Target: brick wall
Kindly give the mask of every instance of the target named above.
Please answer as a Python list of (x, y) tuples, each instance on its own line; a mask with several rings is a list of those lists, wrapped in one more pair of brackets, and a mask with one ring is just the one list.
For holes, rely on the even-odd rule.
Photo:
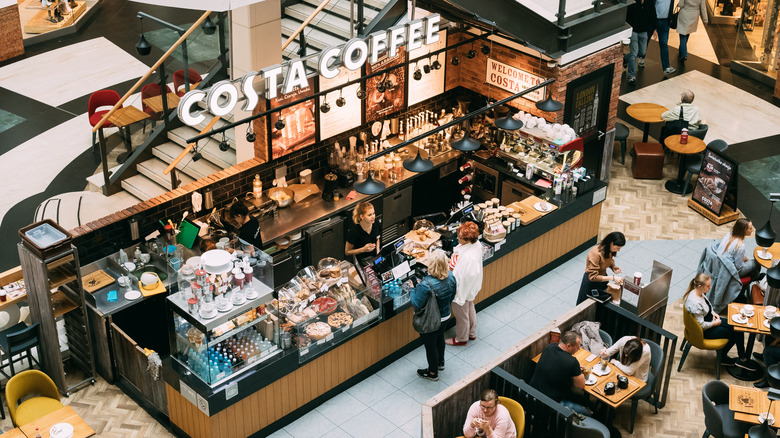
[[(544, 78), (555, 78), (556, 82), (549, 86), (553, 98), (565, 104), (566, 92), (569, 82), (610, 64), (615, 64), (609, 112), (608, 129), (612, 129), (615, 123), (622, 68), (622, 47), (618, 44), (565, 66), (548, 67), (545, 61), (540, 64), (538, 58), (493, 42), (490, 54), (485, 56), (480, 49), (482, 43), (475, 43), (474, 47), (477, 54), (473, 59), (468, 59), (465, 54), (470, 48), (469, 44), (459, 47), (458, 54), (461, 61), (458, 66), (447, 65), (447, 81), (445, 89), (450, 90), (460, 86), (499, 101), (513, 94), (485, 82), (487, 57), (492, 58), (504, 63)], [(521, 97), (509, 103), (513, 107), (542, 117), (550, 122), (563, 123), (564, 109), (555, 113), (544, 113), (535, 108), (535, 102)], [(465, 40), (462, 33), (453, 33), (448, 36), (448, 45)]]
[(0, 61), (2, 61), (18, 56), (24, 53), (23, 40), (19, 11), (17, 5), (13, 5), (0, 9)]

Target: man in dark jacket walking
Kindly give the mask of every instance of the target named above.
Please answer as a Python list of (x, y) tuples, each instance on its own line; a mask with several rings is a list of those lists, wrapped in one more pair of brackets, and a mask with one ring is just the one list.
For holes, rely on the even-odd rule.
[(644, 61), (648, 40), (648, 35), (653, 32), (656, 19), (655, 0), (634, 0), (636, 1), (627, 8), (626, 22), (632, 27), (632, 32), (630, 46), (630, 52), (624, 59), (628, 65), (628, 81), (629, 85), (635, 85), (636, 81), (635, 77), (636, 73), (636, 57), (641, 58), (640, 67), (644, 67)]

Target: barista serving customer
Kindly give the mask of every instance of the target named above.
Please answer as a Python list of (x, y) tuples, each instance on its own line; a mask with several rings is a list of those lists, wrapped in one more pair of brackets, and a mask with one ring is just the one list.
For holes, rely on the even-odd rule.
[(232, 204), (228, 212), (228, 218), (230, 223), (237, 229), (238, 239), (242, 246), (242, 250), (253, 256), (255, 255), (255, 248), (262, 248), (262, 240), (259, 220), (249, 214), (248, 208), (242, 201), (237, 201)]
[(376, 215), (373, 205), (369, 202), (360, 202), (355, 208), (352, 216), (353, 226), (349, 227), (346, 237), (345, 250), (345, 255), (350, 256), (354, 256), (359, 259), (378, 254), (379, 248), (380, 227), (376, 222)]

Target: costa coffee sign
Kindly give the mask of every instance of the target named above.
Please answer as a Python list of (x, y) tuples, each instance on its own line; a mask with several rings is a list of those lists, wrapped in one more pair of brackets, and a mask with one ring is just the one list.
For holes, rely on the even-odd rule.
[[(198, 125), (206, 119), (197, 103), (204, 101), (209, 111), (216, 116), (223, 116), (231, 113), (240, 99), (239, 92), (246, 98), (242, 111), (250, 111), (256, 107), (261, 92), (267, 99), (276, 98), (280, 85), (282, 94), (290, 94), (297, 88), (303, 88), (308, 86), (304, 61), (300, 58), (296, 58), (282, 64), (278, 64), (256, 72), (251, 72), (242, 77), (239, 88), (230, 80), (217, 82), (209, 90), (192, 90), (184, 95), (178, 104), (178, 116), (182, 122), (190, 126)], [(328, 79), (335, 78), (339, 73), (339, 64), (352, 71), (358, 70), (368, 61), (375, 64), (383, 53), (395, 53), (401, 47), (405, 47), (406, 52), (439, 42), (439, 26), (441, 19), (439, 14), (433, 14), (423, 18), (392, 27), (385, 31), (373, 33), (366, 38), (355, 38), (340, 46), (326, 48), (319, 54), (317, 67), (318, 75)], [(261, 77), (264, 88), (260, 92), (256, 91), (253, 84), (257, 77)]]
[[(503, 63), (491, 58), (487, 58), (486, 81), (488, 83), (515, 94), (543, 82), (545, 79), (541, 77), (520, 69)], [(546, 86), (542, 88), (521, 96), (535, 102), (545, 99)]]

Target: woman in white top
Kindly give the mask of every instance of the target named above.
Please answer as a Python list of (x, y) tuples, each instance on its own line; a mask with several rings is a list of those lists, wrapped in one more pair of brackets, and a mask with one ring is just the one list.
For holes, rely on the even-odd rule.
[[(708, 339), (721, 339), (726, 338), (730, 341), (722, 348), (721, 363), (725, 366), (738, 366), (753, 371), (755, 370), (748, 363), (744, 347), (744, 336), (742, 332), (736, 332), (728, 322), (728, 318), (718, 315), (713, 309), (711, 304), (705, 295), (711, 289), (711, 277), (705, 273), (698, 273), (691, 281), (688, 288), (683, 297), (685, 308), (697, 321), (703, 330), (703, 338)], [(739, 360), (728, 357), (727, 353), (736, 343)]]
[(450, 262), (450, 268), (457, 281), (457, 291), (451, 306), (452, 314), (456, 320), (455, 337), (444, 340), (448, 345), (465, 346), (469, 340), (476, 340), (476, 315), (474, 300), (481, 288), (483, 275), (482, 245), (478, 242), (479, 234), (479, 227), (473, 222), (464, 222), (457, 230), (459, 244), (454, 249)]
[(751, 222), (745, 218), (740, 218), (735, 223), (731, 231), (725, 235), (717, 249), (717, 253), (723, 254), (733, 262), (741, 278), (748, 277), (752, 279), (756, 279), (760, 271), (760, 265), (753, 259), (749, 259), (745, 254), (744, 239), (749, 236), (755, 231)]
[(634, 336), (624, 336), (618, 340), (615, 344), (608, 348), (602, 349), (600, 355), (610, 357), (618, 353), (618, 358), (609, 361), (628, 376), (633, 376), (645, 382), (647, 381), (649, 374), (651, 355), (651, 347), (639, 338)]

